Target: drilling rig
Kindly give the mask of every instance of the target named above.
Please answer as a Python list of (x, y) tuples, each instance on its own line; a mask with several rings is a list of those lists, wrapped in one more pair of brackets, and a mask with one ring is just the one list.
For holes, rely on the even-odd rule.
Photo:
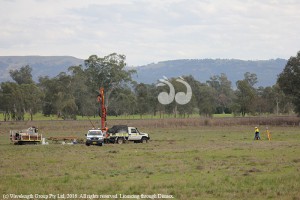
[(100, 109), (99, 114), (101, 118), (101, 129), (104, 133), (105, 132), (107, 131), (106, 122), (106, 114), (107, 116), (105, 102), (104, 93), (104, 89), (102, 86), (99, 90), (99, 94), (97, 98), (97, 102), (98, 101), (100, 105)]
[(107, 109), (105, 105), (104, 90), (102, 86), (99, 91), (99, 95), (98, 95), (97, 99), (100, 105), (100, 110), (99, 114), (101, 118), (101, 129), (105, 136), (104, 137), (104, 142), (107, 143), (116, 143), (121, 144), (125, 142), (133, 141), (133, 142), (137, 143), (141, 142), (142, 143), (147, 143), (150, 138), (149, 134), (140, 132), (137, 128), (125, 125), (116, 125), (112, 127), (109, 130), (106, 126), (106, 123)]

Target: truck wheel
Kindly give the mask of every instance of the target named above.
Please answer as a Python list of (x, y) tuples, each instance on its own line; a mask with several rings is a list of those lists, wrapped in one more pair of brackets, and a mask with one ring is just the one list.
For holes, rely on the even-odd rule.
[(141, 140), (141, 143), (147, 143), (148, 139), (147, 141), (147, 138), (143, 137)]
[(117, 143), (119, 144), (123, 144), (123, 138), (118, 138)]
[(90, 146), (90, 144), (88, 143), (86, 143), (86, 146)]

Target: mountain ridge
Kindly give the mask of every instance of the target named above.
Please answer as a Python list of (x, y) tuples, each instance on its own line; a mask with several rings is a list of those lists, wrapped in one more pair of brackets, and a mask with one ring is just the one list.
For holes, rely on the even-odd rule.
[[(145, 65), (133, 67), (126, 67), (129, 69), (137, 69), (137, 74), (133, 75), (133, 79), (140, 83), (142, 82), (147, 84), (156, 83), (158, 79), (162, 78), (163, 76), (170, 77), (168, 78), (189, 75), (193, 75), (198, 80), (202, 82), (208, 81), (210, 77), (214, 75), (219, 75), (224, 72), (234, 87), (236, 81), (244, 78), (244, 73), (248, 72), (257, 74), (258, 80), (257, 86), (271, 86), (275, 84), (277, 79), (277, 75), (282, 72), (287, 62), (287, 60), (281, 58), (265, 60), (252, 60), (230, 59), (214, 59), (206, 58), (204, 59), (182, 59), (162, 61)], [(9, 71), (13, 69), (17, 69), (28, 64), (32, 69), (33, 80), (37, 81), (40, 76), (56, 77), (61, 72), (66, 72), (70, 66), (80, 65), (84, 65), (84, 60), (71, 56), (0, 56), (0, 82), (11, 81)]]
[[(192, 75), (198, 80), (202, 82), (208, 81), (210, 77), (214, 75), (219, 75), (223, 72), (234, 85), (237, 80), (240, 80), (244, 78), (244, 73), (248, 72), (257, 74), (258, 80), (258, 86), (270, 86), (275, 84), (277, 79), (277, 75), (283, 70), (288, 60), (278, 58), (277, 59), (263, 60), (251, 60), (229, 59), (182, 59), (178, 60), (164, 61), (156, 63), (152, 63), (147, 65), (141, 66), (137, 68), (137, 76), (135, 77), (138, 82), (151, 83), (155, 80), (157, 80), (163, 76), (172, 77), (176, 77), (184, 75)], [(155, 79), (152, 77), (156, 77)]]
[(76, 65), (84, 64), (84, 60), (71, 56), (37, 56), (31, 55), (33, 56), (0, 56), (0, 82), (12, 80), (10, 77), (9, 72), (11, 70), (18, 69), (24, 66), (29, 65), (32, 69), (33, 80), (37, 81), (39, 76), (46, 76), (53, 77), (59, 74), (60, 72), (67, 71), (68, 67)]

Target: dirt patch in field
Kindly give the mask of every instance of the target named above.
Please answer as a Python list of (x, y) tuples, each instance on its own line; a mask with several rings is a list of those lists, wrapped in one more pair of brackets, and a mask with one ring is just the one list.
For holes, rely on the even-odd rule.
[(253, 169), (248, 170), (248, 172), (252, 173), (261, 172), (261, 170), (256, 168), (251, 168)]
[(293, 159), (293, 162), (298, 163), (300, 163), (300, 159)]

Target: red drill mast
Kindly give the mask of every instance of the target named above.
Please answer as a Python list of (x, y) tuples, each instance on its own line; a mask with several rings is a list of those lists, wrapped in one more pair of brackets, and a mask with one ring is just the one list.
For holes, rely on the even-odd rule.
[(105, 104), (104, 93), (104, 89), (102, 86), (99, 91), (99, 94), (97, 100), (100, 104), (101, 108), (100, 114), (101, 118), (101, 129), (102, 131), (106, 131), (107, 127), (106, 129), (106, 109)]

